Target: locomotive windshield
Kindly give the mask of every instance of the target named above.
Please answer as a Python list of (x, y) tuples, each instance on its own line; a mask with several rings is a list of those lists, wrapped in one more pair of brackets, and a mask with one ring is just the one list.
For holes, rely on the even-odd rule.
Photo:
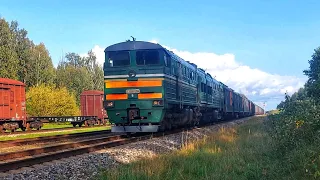
[(137, 65), (155, 65), (160, 64), (160, 60), (159, 51), (157, 50), (144, 50), (142, 51), (136, 51), (136, 61)]
[(130, 65), (130, 56), (128, 51), (116, 51), (114, 52), (108, 52), (108, 59), (109, 67), (113, 67), (126, 66)]

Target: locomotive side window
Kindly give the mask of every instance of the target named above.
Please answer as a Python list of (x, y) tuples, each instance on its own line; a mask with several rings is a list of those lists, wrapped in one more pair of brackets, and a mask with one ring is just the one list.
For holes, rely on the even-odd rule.
[(164, 54), (164, 60), (167, 67), (171, 67), (171, 57), (166, 54)]
[(108, 52), (109, 67), (115, 67), (126, 66), (130, 65), (130, 56), (128, 51), (118, 51), (114, 52)]
[(137, 51), (136, 54), (136, 61), (137, 65), (155, 65), (160, 64), (160, 60), (159, 53), (157, 50), (146, 50), (142, 51)]

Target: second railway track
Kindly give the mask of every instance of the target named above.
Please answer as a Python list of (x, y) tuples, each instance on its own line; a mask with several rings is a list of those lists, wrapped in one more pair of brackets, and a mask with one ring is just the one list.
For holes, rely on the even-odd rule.
[(84, 132), (69, 134), (58, 135), (41, 137), (34, 138), (30, 138), (20, 139), (14, 140), (0, 141), (0, 148), (8, 146), (20, 146), (29, 144), (33, 144), (45, 142), (45, 143), (49, 142), (58, 141), (68, 141), (72, 139), (84, 137), (101, 135), (106, 134), (108, 134), (112, 131), (108, 130), (102, 130), (100, 131)]

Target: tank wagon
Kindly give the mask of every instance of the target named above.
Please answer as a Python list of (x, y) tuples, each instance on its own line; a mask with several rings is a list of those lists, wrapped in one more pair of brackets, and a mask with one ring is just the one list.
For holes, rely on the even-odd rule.
[(184, 60), (172, 52), (158, 44), (141, 41), (128, 41), (115, 44), (110, 46), (105, 49), (104, 77), (105, 81), (105, 86), (104, 91), (105, 97), (104, 106), (107, 111), (109, 117), (109, 121), (113, 124), (112, 128), (112, 132), (154, 132), (168, 130), (173, 127), (182, 126), (193, 126), (203, 122), (212, 122), (218, 120), (251, 116), (263, 110), (248, 99), (245, 95), (237, 93), (226, 85), (218, 81), (195, 64)]

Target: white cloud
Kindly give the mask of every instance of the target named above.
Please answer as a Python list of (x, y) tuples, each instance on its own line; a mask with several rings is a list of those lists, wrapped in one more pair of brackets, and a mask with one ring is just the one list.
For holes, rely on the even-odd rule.
[[(93, 53), (96, 55), (97, 61), (99, 64), (103, 65), (105, 58), (104, 52), (104, 48), (100, 47), (99, 45), (95, 45), (92, 49)], [(81, 53), (80, 56), (82, 57), (86, 57), (88, 56), (87, 53)]]
[[(238, 92), (245, 94), (250, 99), (261, 106), (262, 106), (265, 101), (265, 104), (269, 106), (265, 109), (273, 109), (280, 101), (284, 99), (284, 93), (288, 92), (290, 94), (296, 92), (299, 88), (303, 86), (306, 80), (293, 76), (283, 76), (275, 74), (271, 74), (255, 68), (252, 68), (237, 61), (234, 55), (230, 53), (224, 54), (217, 54), (210, 52), (196, 52), (182, 51), (162, 45), (167, 49), (172, 51), (182, 58), (195, 64), (200, 68), (205, 70), (218, 80), (222, 82)], [(97, 45), (92, 49), (96, 55), (99, 63), (103, 64), (104, 60), (104, 48)], [(148, 42), (157, 43), (159, 41), (154, 39)]]

